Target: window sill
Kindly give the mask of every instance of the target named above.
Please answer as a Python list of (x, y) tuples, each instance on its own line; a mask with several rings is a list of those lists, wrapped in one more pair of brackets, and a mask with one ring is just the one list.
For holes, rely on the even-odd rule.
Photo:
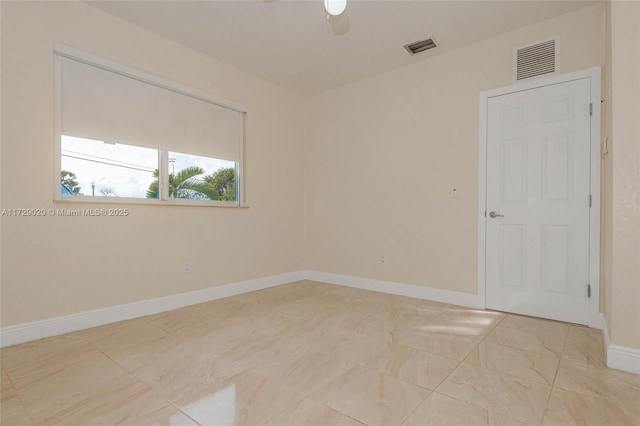
[(54, 203), (94, 204), (125, 205), (142, 205), (165, 206), (207, 207), (224, 208), (248, 209), (249, 205), (243, 204), (230, 203), (211, 201), (196, 201), (184, 199), (159, 200), (157, 199), (144, 199), (120, 197), (99, 197), (77, 196), (62, 196), (54, 197)]

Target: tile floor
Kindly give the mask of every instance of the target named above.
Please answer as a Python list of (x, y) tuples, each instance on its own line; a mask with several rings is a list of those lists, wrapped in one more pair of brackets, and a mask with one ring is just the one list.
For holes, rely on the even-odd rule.
[(577, 424), (610, 425), (640, 425), (640, 376), (606, 368), (601, 332), (584, 327), (488, 311), (468, 309), (449, 305), (306, 281), (2, 349), (1, 425), (221, 425), (225, 424), (274, 425), (457, 425), (502, 424), (562, 425)]

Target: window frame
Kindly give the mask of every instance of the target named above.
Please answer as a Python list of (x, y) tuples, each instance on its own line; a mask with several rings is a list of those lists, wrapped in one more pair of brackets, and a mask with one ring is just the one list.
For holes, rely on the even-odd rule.
[[(173, 81), (96, 56), (56, 42), (53, 49), (54, 69), (54, 162), (53, 197), (54, 202), (74, 202), (96, 204), (131, 204), (177, 206), (247, 208), (245, 197), (245, 173), (246, 119), (247, 111), (243, 105)], [(179, 146), (172, 146), (170, 150), (155, 148), (158, 152), (159, 198), (155, 199), (124, 197), (110, 197), (65, 195), (61, 193), (60, 186), (61, 163), (62, 127), (62, 56), (71, 59), (112, 72), (119, 74), (187, 96), (217, 105), (237, 112), (242, 114), (242, 134), (239, 159), (236, 174), (237, 178), (236, 187), (238, 196), (236, 201), (202, 200), (181, 199), (168, 197), (168, 185), (169, 151), (181, 151)], [(201, 155), (201, 153), (190, 153), (194, 155)]]

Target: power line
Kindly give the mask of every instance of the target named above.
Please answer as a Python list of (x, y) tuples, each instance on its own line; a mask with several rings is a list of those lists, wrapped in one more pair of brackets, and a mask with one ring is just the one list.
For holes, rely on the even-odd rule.
[(65, 154), (62, 154), (63, 157), (65, 157), (77, 159), (91, 162), (103, 164), (118, 167), (135, 170), (152, 173), (156, 170), (149, 169), (145, 169), (117, 164), (110, 163), (102, 161), (95, 160), (84, 158), (74, 156)]
[(146, 166), (140, 165), (138, 164), (130, 163), (119, 160), (103, 157), (98, 156), (75, 151), (62, 149), (61, 151), (64, 153), (68, 153), (80, 155), (87, 157), (96, 158), (102, 160), (110, 161), (111, 162), (118, 163), (134, 167), (144, 167), (149, 168)]

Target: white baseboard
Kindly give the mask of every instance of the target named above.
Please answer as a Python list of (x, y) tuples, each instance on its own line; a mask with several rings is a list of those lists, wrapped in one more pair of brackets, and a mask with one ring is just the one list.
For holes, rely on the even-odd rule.
[(606, 354), (607, 365), (608, 367), (636, 374), (640, 374), (640, 350), (615, 344), (611, 342), (605, 317), (602, 314), (602, 327), (604, 338), (604, 342)]
[(0, 328), (0, 347), (4, 347), (130, 319), (197, 304), (306, 279), (357, 288), (476, 308), (484, 307), (477, 295), (405, 284), (313, 271), (298, 271), (240, 282), (184, 293), (83, 312)]
[(316, 281), (373, 291), (445, 303), (474, 308), (484, 308), (484, 300), (481, 300), (477, 294), (471, 294), (401, 283), (391, 282), (358, 277), (322, 272), (306, 270), (305, 273), (305, 279)]
[(261, 278), (260, 278), (168, 296), (88, 311), (37, 321), (0, 328), (0, 347), (4, 347), (89, 328), (184, 307), (266, 288), (303, 280), (305, 276), (304, 270)]

